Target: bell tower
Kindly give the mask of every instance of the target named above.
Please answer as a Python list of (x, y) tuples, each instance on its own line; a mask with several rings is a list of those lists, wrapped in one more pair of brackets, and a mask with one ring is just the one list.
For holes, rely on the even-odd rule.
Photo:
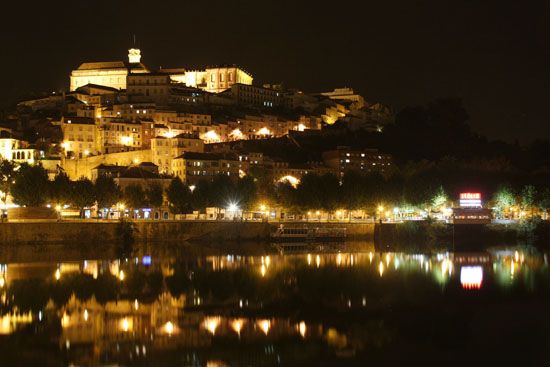
[(128, 50), (128, 57), (129, 63), (134, 64), (136, 64), (140, 63), (141, 58), (141, 54), (140, 49), (134, 48), (132, 48)]

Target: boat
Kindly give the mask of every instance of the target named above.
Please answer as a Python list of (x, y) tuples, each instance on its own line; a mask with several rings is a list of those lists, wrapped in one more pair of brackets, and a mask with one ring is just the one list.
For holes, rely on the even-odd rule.
[(273, 240), (286, 242), (293, 241), (343, 241), (346, 237), (346, 228), (342, 227), (318, 227), (302, 225), (304, 226), (286, 226), (281, 224), (274, 233), (270, 234)]

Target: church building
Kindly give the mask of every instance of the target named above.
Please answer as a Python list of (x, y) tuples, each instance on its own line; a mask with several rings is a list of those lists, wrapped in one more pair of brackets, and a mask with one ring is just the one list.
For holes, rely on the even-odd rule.
[(127, 86), (127, 78), (128, 74), (149, 73), (147, 67), (140, 62), (141, 56), (139, 49), (129, 49), (128, 62), (121, 61), (105, 62), (87, 62), (82, 64), (75, 70), (73, 70), (70, 76), (70, 91), (74, 91), (80, 87), (90, 84), (105, 86), (121, 90), (125, 90)]

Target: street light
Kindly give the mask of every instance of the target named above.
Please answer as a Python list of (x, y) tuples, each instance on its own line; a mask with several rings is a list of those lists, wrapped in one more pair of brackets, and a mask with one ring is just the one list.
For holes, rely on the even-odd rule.
[(379, 205), (377, 209), (378, 209), (379, 216), (380, 222), (382, 219), (382, 214), (384, 210), (384, 209), (383, 205)]

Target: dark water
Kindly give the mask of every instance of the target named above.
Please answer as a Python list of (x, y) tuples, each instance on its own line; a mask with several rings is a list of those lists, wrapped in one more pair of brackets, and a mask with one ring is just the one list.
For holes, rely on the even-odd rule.
[(549, 365), (550, 329), (550, 276), (546, 254), (529, 247), (495, 247), (468, 253), (379, 253), (369, 244), (297, 248), (280, 251), (268, 245), (154, 245), (136, 247), (131, 256), (119, 260), (109, 246), (77, 249), (60, 247), (20, 247), (0, 250), (0, 366), (113, 366), (269, 366), (460, 365)]

